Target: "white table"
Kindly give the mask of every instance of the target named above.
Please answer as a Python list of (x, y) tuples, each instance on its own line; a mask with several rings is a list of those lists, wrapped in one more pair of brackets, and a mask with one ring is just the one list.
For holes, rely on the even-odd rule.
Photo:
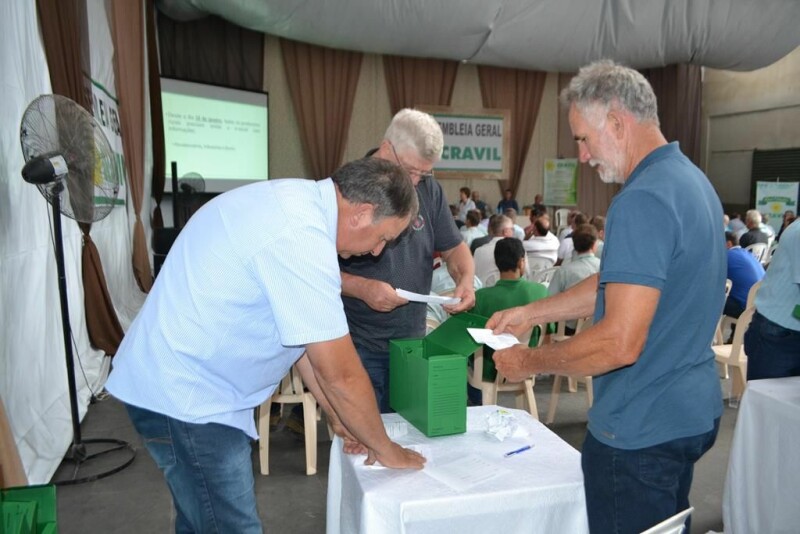
[(800, 504), (797, 499), (800, 486), (800, 377), (749, 381), (741, 402), (730, 454), (723, 501), (723, 520), (726, 534), (800, 532)]
[[(362, 465), (366, 456), (344, 455), (341, 441), (337, 436), (332, 445), (328, 480), (327, 533), (389, 534), (394, 533), (481, 533), (500, 532), (504, 534), (569, 532), (575, 534), (588, 532), (580, 454), (525, 411), (502, 408), (513, 413), (527, 437), (515, 436), (500, 442), (484, 433), (486, 416), (497, 409), (497, 405), (468, 408), (467, 434), (428, 438), (408, 423), (408, 434), (394, 440), (404, 445), (420, 445), (430, 452), (427, 467), (420, 471), (375, 468)], [(498, 475), (459, 491), (429, 475), (431, 469), (478, 457)], [(535, 446), (530, 450), (505, 458), (502, 454), (530, 443)], [(397, 414), (383, 415), (385, 425), (404, 420)]]

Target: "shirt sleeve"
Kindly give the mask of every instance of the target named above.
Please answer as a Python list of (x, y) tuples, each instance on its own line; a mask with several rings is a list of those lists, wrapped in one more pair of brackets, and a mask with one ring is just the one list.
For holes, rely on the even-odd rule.
[(347, 334), (348, 329), (341, 298), (341, 279), (334, 242), (321, 224), (299, 225), (284, 232), (252, 258), (254, 271), (262, 283), (271, 307), (274, 320), (283, 346), (297, 346), (340, 338)]
[(600, 283), (625, 283), (663, 289), (672, 257), (677, 247), (678, 231), (681, 225), (674, 215), (662, 202), (645, 192), (636, 191), (620, 196), (610, 210), (607, 224), (603, 266), (600, 276)]

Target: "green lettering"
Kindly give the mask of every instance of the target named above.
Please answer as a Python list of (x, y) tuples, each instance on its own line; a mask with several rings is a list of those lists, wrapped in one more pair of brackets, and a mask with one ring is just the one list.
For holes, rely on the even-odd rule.
[(475, 149), (475, 153), (476, 157), (479, 161), (484, 159), (484, 154), (489, 150), (485, 147), (476, 147)]
[(450, 147), (449, 146), (445, 146), (443, 147), (442, 158), (444, 160), (448, 160), (450, 159), (449, 152)]
[(501, 159), (502, 159), (497, 147), (494, 147), (492, 156), (493, 161), (501, 161)]
[(470, 160), (474, 159), (473, 153), (471, 147), (465, 147), (463, 152), (462, 159), (468, 159)]
[(459, 147), (455, 146), (451, 147), (451, 158), (455, 160), (461, 159), (461, 151)]

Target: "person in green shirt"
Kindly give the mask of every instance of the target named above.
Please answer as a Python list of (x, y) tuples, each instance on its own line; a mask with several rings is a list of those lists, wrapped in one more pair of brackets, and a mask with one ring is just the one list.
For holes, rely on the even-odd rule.
[[(471, 312), (484, 317), (491, 317), (495, 312), (530, 303), (548, 296), (547, 288), (541, 284), (528, 281), (523, 278), (526, 267), (526, 254), (521, 241), (513, 237), (507, 237), (497, 241), (494, 252), (495, 262), (500, 273), (500, 278), (494, 286), (480, 289), (476, 292), (476, 303)], [(490, 347), (484, 347), (484, 361), (483, 376), (484, 380), (494, 381), (496, 373), (492, 357), (493, 351)], [(532, 334), (529, 346), (533, 347), (537, 345), (540, 333), (536, 331)]]

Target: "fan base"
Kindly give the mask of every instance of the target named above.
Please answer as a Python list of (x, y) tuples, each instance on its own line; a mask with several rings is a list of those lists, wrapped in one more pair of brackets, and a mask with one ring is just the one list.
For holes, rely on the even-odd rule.
[(130, 443), (120, 440), (99, 438), (83, 440), (79, 443), (73, 443), (51, 482), (56, 485), (69, 485), (85, 483), (101, 479), (121, 471), (127, 467), (135, 460), (136, 450)]

